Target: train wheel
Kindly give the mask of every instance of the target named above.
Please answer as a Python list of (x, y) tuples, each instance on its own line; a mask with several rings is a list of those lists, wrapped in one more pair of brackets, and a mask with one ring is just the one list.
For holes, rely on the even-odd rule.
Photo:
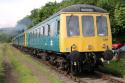
[(79, 72), (77, 63), (75, 62), (71, 62), (70, 69), (71, 74), (75, 76), (78, 75)]

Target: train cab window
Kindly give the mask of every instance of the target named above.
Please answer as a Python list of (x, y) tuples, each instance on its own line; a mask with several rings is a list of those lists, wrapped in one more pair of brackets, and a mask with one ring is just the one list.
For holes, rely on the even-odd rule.
[(70, 36), (79, 36), (80, 35), (79, 26), (79, 21), (77, 20), (79, 20), (78, 16), (68, 16), (66, 17), (67, 31), (67, 35)]
[(107, 36), (108, 34), (107, 19), (105, 16), (97, 16), (96, 18), (97, 28), (97, 32), (99, 36)]
[(82, 16), (82, 26), (83, 36), (94, 36), (94, 21), (93, 16)]

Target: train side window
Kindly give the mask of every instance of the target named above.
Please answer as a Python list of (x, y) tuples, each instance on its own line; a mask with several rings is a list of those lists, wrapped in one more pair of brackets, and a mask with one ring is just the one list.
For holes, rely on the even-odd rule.
[(43, 35), (43, 27), (41, 27), (39, 31), (39, 34), (42, 35)]
[(37, 28), (35, 31), (35, 36), (37, 39)]
[(79, 20), (78, 16), (68, 16), (66, 17), (67, 29), (67, 35), (70, 36), (79, 36), (80, 35), (79, 26)]
[(48, 25), (46, 25), (45, 28), (45, 36), (48, 36)]
[(33, 43), (34, 32), (32, 30), (32, 41)]
[(50, 28), (50, 36), (53, 37), (56, 31), (55, 27), (56, 29), (56, 23), (55, 25), (56, 22), (55, 21), (51, 23)]
[(45, 34), (45, 27), (43, 25), (42, 29), (43, 27), (43, 32), (42, 32), (44, 36)]
[(35, 29), (35, 38), (37, 38), (37, 29)]
[(39, 27), (37, 30), (37, 35), (39, 39)]
[(33, 41), (34, 43), (35, 32), (33, 30)]
[(51, 28), (49, 24), (48, 25), (48, 36), (50, 36), (51, 32)]
[(60, 32), (59, 34), (60, 28), (60, 20), (58, 20), (57, 23), (57, 33), (59, 36)]
[(41, 32), (40, 34), (41, 28), (39, 28), (39, 38), (40, 36)]
[(36, 37), (38, 37), (38, 29), (36, 29)]

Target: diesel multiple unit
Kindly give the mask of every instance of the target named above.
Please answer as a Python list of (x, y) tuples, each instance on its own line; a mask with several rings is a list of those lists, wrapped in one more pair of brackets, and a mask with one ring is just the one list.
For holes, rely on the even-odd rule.
[(106, 10), (103, 9), (95, 6), (83, 4), (76, 4), (78, 5), (73, 5), (65, 8), (61, 10), (49, 18), (38, 24), (32, 28), (28, 30), (24, 31), (24, 33), (20, 34), (13, 38), (13, 41), (12, 39), (14, 45), (25, 49), (29, 49), (37, 55), (44, 52), (45, 53), (49, 53), (46, 60), (50, 60), (57, 65), (58, 63), (58, 67), (64, 69), (73, 73), (79, 73), (83, 71), (84, 70), (88, 70), (88, 71), (92, 70), (104, 60), (109, 61), (107, 60), (111, 60), (113, 56), (111, 51), (112, 47), (112, 39), (110, 23), (109, 15)]

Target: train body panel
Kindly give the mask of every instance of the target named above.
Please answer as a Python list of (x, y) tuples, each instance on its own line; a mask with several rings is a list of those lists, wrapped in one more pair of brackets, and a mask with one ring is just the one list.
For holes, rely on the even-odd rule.
[(26, 32), (27, 36), (26, 40), (27, 38), (27, 47), (41, 49), (41, 50), (45, 50), (59, 52), (59, 40), (58, 31), (57, 31), (59, 26), (58, 21), (61, 19), (59, 18), (61, 17), (57, 16), (53, 18), (48, 21), (48, 19), (46, 22), (42, 23), (38, 26), (37, 27)]
[[(107, 48), (110, 49), (112, 49), (112, 39), (109, 18), (108, 13), (90, 12), (92, 13), (86, 12), (83, 13), (79, 12), (66, 12), (61, 14), (61, 18), (64, 18), (61, 21), (60, 39), (60, 51), (63, 52), (71, 52), (72, 50), (76, 50), (80, 52), (99, 52), (107, 50)], [(102, 18), (103, 19), (102, 21), (106, 20), (105, 21), (107, 32), (105, 33), (100, 33), (99, 35), (98, 30), (97, 17), (101, 18), (99, 20)], [(77, 19), (78, 23), (78, 24), (73, 25), (75, 23), (70, 24), (70, 22), (68, 22), (73, 20), (74, 19), (72, 18)], [(84, 29), (85, 23), (83, 23), (82, 24), (83, 20), (89, 21), (90, 24), (86, 26), (87, 28)], [(71, 29), (68, 32), (68, 24), (73, 26), (70, 26)], [(72, 27), (74, 26), (78, 28), (77, 31), (75, 28), (74, 31), (72, 31), (73, 29)], [(87, 29), (89, 27), (92, 27), (90, 31), (89, 32), (89, 28), (87, 32)], [(72, 48), (72, 45), (74, 49), (70, 49)], [(76, 26), (74, 25), (78, 25), (79, 26)], [(93, 31), (92, 29), (93, 27)], [(71, 31), (71, 35), (70, 33)], [(67, 19), (68, 18), (70, 19)], [(91, 22), (93, 23), (90, 23)], [(105, 29), (105, 26), (104, 27)]]

